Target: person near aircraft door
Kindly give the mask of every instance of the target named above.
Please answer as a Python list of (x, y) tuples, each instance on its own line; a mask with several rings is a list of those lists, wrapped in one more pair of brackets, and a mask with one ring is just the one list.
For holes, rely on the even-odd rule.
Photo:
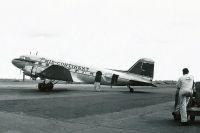
[(115, 81), (115, 76), (114, 75), (116, 74), (113, 74), (111, 80), (111, 87), (110, 85), (111, 89)]
[(194, 77), (191, 75), (189, 75), (189, 70), (186, 68), (185, 68), (181, 71), (183, 71), (183, 76), (180, 77), (177, 83), (177, 88), (180, 89), (179, 92), (179, 104), (180, 108), (181, 122), (181, 126), (183, 126), (188, 125), (187, 112), (187, 105), (189, 101), (189, 100), (193, 93), (194, 81)]
[(96, 91), (101, 91), (100, 81), (101, 83), (102, 72), (101, 71), (97, 71), (96, 73), (95, 80), (94, 87)]
[(111, 89), (112, 87), (112, 86), (116, 84), (118, 79), (119, 75), (113, 74), (111, 80)]

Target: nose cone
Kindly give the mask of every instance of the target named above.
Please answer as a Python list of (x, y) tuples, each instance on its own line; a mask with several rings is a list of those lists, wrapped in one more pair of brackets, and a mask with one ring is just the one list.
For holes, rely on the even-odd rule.
[(19, 68), (24, 68), (24, 63), (18, 59), (13, 59), (12, 62), (13, 65)]

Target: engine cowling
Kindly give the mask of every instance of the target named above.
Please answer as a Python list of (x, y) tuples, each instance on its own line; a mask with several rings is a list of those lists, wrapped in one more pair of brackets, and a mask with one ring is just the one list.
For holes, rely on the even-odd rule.
[(29, 76), (33, 78), (37, 78), (39, 73), (40, 73), (45, 69), (43, 67), (33, 66), (29, 65), (31, 66), (25, 66), (23, 70), (25, 75)]

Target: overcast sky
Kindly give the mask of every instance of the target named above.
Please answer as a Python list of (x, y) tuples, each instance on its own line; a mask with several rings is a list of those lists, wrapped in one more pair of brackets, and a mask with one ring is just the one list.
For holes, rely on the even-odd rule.
[(119, 0), (5, 0), (0, 2), (0, 59), (1, 63), (0, 68), (0, 78), (21, 78), (19, 70), (11, 64), (11, 60), (21, 55), (30, 53), (34, 54), (38, 51), (39, 56), (43, 56), (49, 58), (76, 62), (80, 64), (87, 64), (92, 66), (125, 70), (130, 68), (139, 58), (152, 58), (155, 62), (155, 69), (154, 80), (161, 80), (168, 79), (177, 80), (180, 75), (183, 67), (188, 67), (191, 74), (193, 74), (196, 80), (200, 80), (200, 62), (199, 57), (200, 45), (200, 9), (198, 0)]

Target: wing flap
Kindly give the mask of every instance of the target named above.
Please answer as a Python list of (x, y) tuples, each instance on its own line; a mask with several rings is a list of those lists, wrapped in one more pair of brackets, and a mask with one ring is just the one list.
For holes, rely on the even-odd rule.
[(73, 80), (71, 74), (69, 70), (62, 66), (56, 65), (51, 65), (51, 66), (44, 70), (40, 73), (40, 77), (50, 79), (59, 80), (66, 81), (70, 81), (72, 82)]

